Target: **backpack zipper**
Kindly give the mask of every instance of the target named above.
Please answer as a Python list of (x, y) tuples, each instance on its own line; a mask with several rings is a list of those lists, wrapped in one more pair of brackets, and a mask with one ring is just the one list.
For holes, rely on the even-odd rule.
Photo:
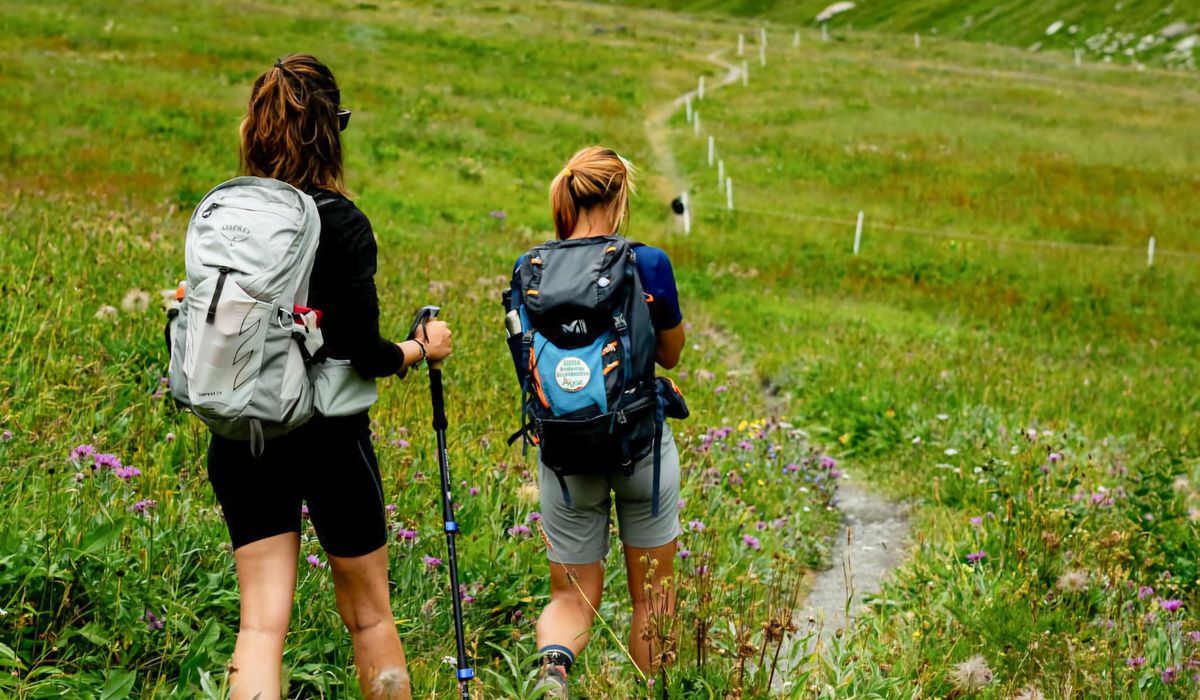
[(215, 290), (206, 315), (206, 324), (215, 324), (216, 311), (221, 296), (227, 275), (233, 271), (233, 269), (225, 266), (218, 267), (219, 275)]
[(266, 209), (257, 209), (219, 201), (213, 202), (201, 212), (201, 217), (207, 219), (217, 207), (229, 208), (258, 213), (267, 213), (279, 217), (292, 224), (297, 223), (284, 214)]

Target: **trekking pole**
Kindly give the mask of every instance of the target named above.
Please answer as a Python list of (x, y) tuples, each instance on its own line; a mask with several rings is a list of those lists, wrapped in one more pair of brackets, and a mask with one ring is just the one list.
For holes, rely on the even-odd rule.
[[(456, 537), (459, 531), (454, 515), (446, 440), (446, 431), (448, 424), (445, 412), (441, 362), (428, 362), (432, 409), (432, 426), (436, 433), (442, 492), (441, 497), (444, 528), (447, 537), (448, 565), (451, 589), (457, 651), (457, 675), (461, 700), (470, 700), (470, 681), (474, 676), (474, 671), (468, 664), (465, 645), (461, 595), (459, 586), (456, 549)], [(423, 327), (428, 320), (437, 316), (441, 308), (434, 306), (425, 306), (418, 312), (409, 337), (415, 338), (417, 326)]]

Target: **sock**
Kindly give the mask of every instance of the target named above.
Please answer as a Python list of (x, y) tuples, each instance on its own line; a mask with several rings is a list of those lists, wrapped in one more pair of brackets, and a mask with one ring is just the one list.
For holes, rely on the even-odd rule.
[(551, 644), (543, 647), (539, 650), (543, 665), (551, 665), (562, 666), (565, 672), (569, 673), (575, 659), (574, 653), (568, 648), (564, 646)]

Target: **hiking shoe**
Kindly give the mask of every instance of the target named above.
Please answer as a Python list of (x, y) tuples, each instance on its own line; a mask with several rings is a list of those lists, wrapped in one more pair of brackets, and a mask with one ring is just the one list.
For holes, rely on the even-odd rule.
[(548, 700), (569, 700), (569, 695), (566, 674), (561, 667), (553, 665), (545, 665), (541, 673), (541, 677), (534, 690), (546, 689), (542, 697)]

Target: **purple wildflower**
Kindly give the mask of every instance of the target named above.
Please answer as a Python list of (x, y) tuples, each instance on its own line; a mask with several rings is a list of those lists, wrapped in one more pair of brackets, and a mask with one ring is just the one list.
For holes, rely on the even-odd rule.
[(1200, 631), (1191, 631), (1185, 634), (1189, 640), (1195, 643), (1200, 643)]
[(754, 448), (753, 442), (747, 440), (743, 440), (737, 444), (740, 449), (748, 451)]
[(725, 385), (719, 385), (714, 389), (714, 393), (718, 395), (726, 393), (728, 391), (728, 387)]
[(507, 529), (508, 536), (528, 536), (532, 534), (532, 530), (527, 526), (523, 524), (518, 524)]
[(761, 543), (759, 539), (750, 535), (744, 535), (742, 539), (744, 545), (756, 551), (761, 549)]
[(442, 563), (442, 559), (426, 555), (422, 557), (422, 559), (428, 571), (438, 568)]
[(478, 495), (480, 493), (480, 489), (477, 487), (473, 486), (469, 488), (469, 495), (474, 496)]
[(96, 453), (94, 456), (94, 469), (98, 469), (102, 467), (106, 467), (112, 469), (120, 468), (122, 465), (120, 461), (115, 455), (107, 453)]
[(730, 484), (736, 486), (743, 484), (744, 480), (736, 470), (733, 470), (728, 473), (727, 477)]
[(682, 559), (688, 559), (691, 555), (691, 551), (685, 548), (681, 548), (678, 552), (678, 556)]
[(791, 473), (793, 474), (799, 471), (799, 466), (794, 463), (790, 463), (783, 468), (787, 473)]
[(385, 510), (389, 513), (395, 512), (398, 508), (398, 506), (394, 504), (388, 504), (385, 506)]
[(843, 472), (836, 468), (830, 470), (829, 477), (835, 479), (841, 478), (843, 476)]
[(1176, 667), (1165, 667), (1161, 673), (1162, 681), (1167, 684), (1175, 682), (1179, 676), (1179, 669)]
[(1139, 600), (1144, 599), (1154, 594), (1154, 589), (1149, 586), (1143, 586), (1138, 588), (1137, 596)]
[(690, 530), (694, 532), (703, 532), (706, 528), (705, 524), (699, 520), (691, 520), (688, 524)]
[(755, 529), (759, 531), (764, 531), (767, 527), (766, 522), (760, 520), (755, 523)]
[(1143, 666), (1146, 662), (1146, 658), (1141, 656), (1133, 657), (1127, 658), (1125, 662), (1127, 666), (1133, 668), (1137, 668)]
[(982, 525), (983, 519), (981, 516), (977, 516), (970, 518), (970, 523), (974, 526), (978, 527)]
[(1048, 458), (1051, 464), (1054, 464), (1062, 460), (1062, 454), (1055, 452), (1053, 452), (1048, 455)]
[(114, 475), (127, 482), (130, 479), (141, 475), (140, 469), (133, 467), (127, 467), (119, 466), (113, 469)]
[(682, 510), (685, 506), (687, 502), (683, 499), (679, 499), (677, 502), (677, 508)]
[(143, 514), (152, 509), (156, 508), (157, 504), (156, 500), (150, 499), (141, 499), (134, 503), (130, 508), (130, 510)]
[(696, 573), (701, 576), (703, 576), (709, 573), (709, 567), (706, 565), (701, 565), (696, 568)]
[(541, 520), (541, 516), (540, 512), (534, 511), (528, 515), (528, 520), (535, 523)]
[(391, 444), (395, 447), (403, 449), (409, 447), (410, 445), (409, 441), (402, 439), (394, 439)]
[(973, 564), (979, 562), (987, 556), (985, 551), (980, 550), (969, 554), (966, 557), (967, 562)]
[(0, 435), (0, 442), (7, 442), (13, 440), (13, 433), (9, 430), (4, 430)]
[(821, 467), (827, 469), (832, 469), (837, 466), (837, 461), (831, 457), (827, 455), (822, 455), (819, 462)]
[(489, 212), (489, 216), (493, 218), (498, 220), (503, 221), (507, 219), (507, 213), (502, 210), (494, 210)]
[(1159, 605), (1164, 611), (1172, 613), (1177, 611), (1183, 606), (1183, 601), (1176, 599), (1160, 599), (1158, 601)]
[(302, 517), (308, 518), (309, 514), (309, 509), (307, 505), (302, 505), (301, 511)]
[(318, 556), (314, 554), (309, 554), (306, 559), (310, 566), (317, 568), (325, 568), (326, 564), (320, 560)]
[(461, 583), (459, 586), (460, 600), (464, 605), (473, 603), (476, 599), (470, 594), (466, 585)]
[(148, 631), (155, 631), (163, 629), (164, 623), (164, 619), (157, 617), (151, 609), (147, 608), (143, 617)]
[(96, 453), (96, 449), (90, 444), (81, 444), (71, 450), (70, 455), (70, 459), (77, 462), (86, 457), (93, 457)]
[(405, 528), (402, 528), (397, 531), (396, 537), (397, 541), (413, 542), (418, 538), (418, 531)]

